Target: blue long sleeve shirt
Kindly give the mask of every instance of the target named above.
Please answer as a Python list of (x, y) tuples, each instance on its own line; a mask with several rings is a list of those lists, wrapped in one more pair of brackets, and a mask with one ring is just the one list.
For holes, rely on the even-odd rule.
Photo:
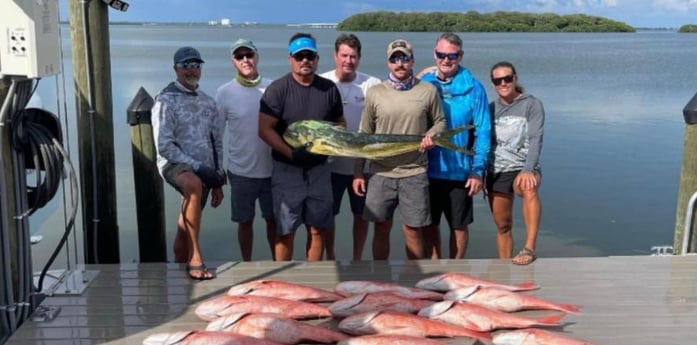
[(468, 69), (459, 66), (457, 74), (453, 77), (443, 82), (437, 78), (436, 71), (423, 75), (421, 79), (431, 83), (438, 89), (443, 105), (448, 129), (469, 125), (474, 125), (474, 136), (473, 143), (470, 143), (470, 132), (466, 131), (457, 134), (450, 140), (459, 147), (471, 147), (475, 155), (469, 155), (440, 147), (436, 147), (428, 151), (428, 174), (429, 178), (463, 181), (472, 173), (482, 177), (486, 167), (491, 144), (491, 118), (486, 91), (482, 84), (474, 78)]

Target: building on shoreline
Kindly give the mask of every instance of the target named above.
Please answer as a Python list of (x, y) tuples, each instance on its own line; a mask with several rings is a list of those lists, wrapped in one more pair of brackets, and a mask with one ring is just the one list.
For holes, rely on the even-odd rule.
[(288, 27), (309, 28), (324, 28), (333, 29), (337, 27), (338, 23), (297, 23), (293, 24), (287, 24)]

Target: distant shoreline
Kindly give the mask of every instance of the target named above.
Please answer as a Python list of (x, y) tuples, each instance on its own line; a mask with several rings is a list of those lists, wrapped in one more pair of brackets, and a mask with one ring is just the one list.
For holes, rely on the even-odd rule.
[[(110, 22), (110, 25), (121, 26), (179, 26), (177, 27), (186, 26), (193, 26), (225, 28), (263, 27), (287, 27), (291, 26), (298, 27), (310, 27), (308, 26), (301, 26), (305, 23), (280, 23), (276, 24), (266, 23), (257, 23), (251, 24), (239, 23), (235, 23), (228, 25), (215, 24), (213, 25), (206, 22), (140, 22), (120, 21), (118, 22)], [(673, 27), (635, 27), (636, 32), (677, 32), (679, 28)], [(68, 20), (59, 22), (66, 25), (69, 24)], [(335, 29), (339, 31), (343, 30)]]

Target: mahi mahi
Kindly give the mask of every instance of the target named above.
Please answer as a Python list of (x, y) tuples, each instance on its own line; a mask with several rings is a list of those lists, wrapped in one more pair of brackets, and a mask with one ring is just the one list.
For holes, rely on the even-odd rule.
[[(317, 154), (373, 159), (380, 159), (412, 151), (417, 151), (424, 136), (420, 135), (376, 134), (359, 133), (347, 130), (331, 122), (312, 120), (303, 120), (292, 123), (282, 135), (286, 142), (293, 147), (307, 146), (308, 151)], [(433, 136), (434, 143), (438, 146), (467, 154), (473, 154), (471, 150), (454, 145), (450, 140), (455, 135), (473, 127), (471, 126), (463, 126), (444, 131)]]

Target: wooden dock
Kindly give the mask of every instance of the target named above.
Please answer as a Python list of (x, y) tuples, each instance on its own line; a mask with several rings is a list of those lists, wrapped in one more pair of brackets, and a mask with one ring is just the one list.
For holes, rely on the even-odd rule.
[[(223, 293), (232, 285), (251, 280), (267, 278), (301, 283), (330, 290), (337, 282), (351, 280), (374, 280), (394, 282), (411, 287), (417, 280), (434, 274), (453, 271), (467, 273), (481, 278), (509, 284), (532, 280), (542, 287), (535, 295), (558, 302), (582, 305), (582, 313), (567, 315), (564, 326), (554, 330), (601, 345), (664, 345), (697, 344), (697, 256), (625, 256), (618, 257), (568, 258), (542, 258), (528, 266), (515, 266), (504, 260), (466, 260), (363, 262), (340, 261), (311, 263), (299, 262), (280, 263), (267, 261), (246, 263), (238, 262), (221, 263), (217, 266), (218, 277), (212, 281), (195, 282), (187, 278), (182, 266), (174, 264), (87, 265), (82, 272), (85, 276), (96, 274), (83, 293), (74, 295), (57, 294), (44, 300), (42, 307), (61, 310), (52, 321), (25, 321), (6, 344), (141, 344), (144, 338), (153, 333), (204, 328), (206, 323), (198, 319), (193, 311), (198, 303)], [(443, 341), (447, 344), (469, 344), (473, 341)]]

